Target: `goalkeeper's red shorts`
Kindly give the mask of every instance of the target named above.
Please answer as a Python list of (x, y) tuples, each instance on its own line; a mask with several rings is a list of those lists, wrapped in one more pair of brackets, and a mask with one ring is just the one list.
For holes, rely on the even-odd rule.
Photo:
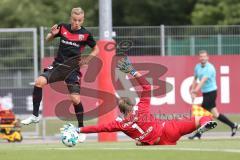
[(176, 145), (176, 142), (184, 135), (191, 133), (196, 130), (195, 118), (193, 117), (191, 118), (175, 120), (166, 121), (163, 130), (161, 137), (160, 135), (160, 140), (158, 144), (159, 145)]

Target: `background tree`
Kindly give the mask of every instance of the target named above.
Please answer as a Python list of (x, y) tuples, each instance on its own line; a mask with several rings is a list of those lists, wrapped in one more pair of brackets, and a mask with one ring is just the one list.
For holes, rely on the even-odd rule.
[(191, 13), (197, 1), (198, 0), (180, 0), (182, 1), (174, 0), (120, 0), (113, 0), (113, 18), (114, 16), (113, 22), (115, 26), (121, 26), (128, 25), (132, 26), (137, 25), (159, 25), (163, 24), (168, 25), (178, 25), (191, 24)]
[(192, 13), (191, 20), (192, 18), (192, 24), (195, 25), (210, 25), (208, 24), (217, 25), (236, 25), (240, 24), (240, 1), (238, 0), (199, 0), (199, 1), (196, 5)]
[(64, 22), (68, 22), (69, 20), (71, 9), (74, 7), (81, 6), (85, 10), (86, 14), (86, 25), (94, 25), (98, 24), (98, 15), (95, 15), (97, 8), (98, 10), (98, 5), (96, 0), (60, 0), (56, 1), (42, 0), (21, 0), (17, 1), (13, 0), (0, 0), (0, 14), (2, 23), (0, 23), (0, 27), (33, 27), (46, 26), (50, 26), (56, 23)]
[[(221, 24), (227, 25), (240, 24), (240, 0), (161, 0), (112, 0), (113, 6), (113, 25), (115, 26), (158, 25), (164, 24), (167, 25), (198, 25)], [(60, 0), (56, 1), (44, 0), (0, 0), (0, 12), (1, 20), (0, 27), (28, 27), (51, 26), (52, 24), (69, 21), (70, 12), (73, 7), (81, 6), (85, 11), (86, 18), (85, 25), (88, 26), (98, 26), (99, 21), (98, 6), (98, 0)]]

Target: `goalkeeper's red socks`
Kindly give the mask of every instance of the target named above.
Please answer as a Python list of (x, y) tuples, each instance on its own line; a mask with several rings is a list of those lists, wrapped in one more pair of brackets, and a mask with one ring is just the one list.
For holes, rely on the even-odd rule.
[(201, 127), (202, 126), (206, 124), (206, 123), (213, 120), (214, 119), (210, 116), (203, 116), (203, 118), (202, 116), (199, 122)]

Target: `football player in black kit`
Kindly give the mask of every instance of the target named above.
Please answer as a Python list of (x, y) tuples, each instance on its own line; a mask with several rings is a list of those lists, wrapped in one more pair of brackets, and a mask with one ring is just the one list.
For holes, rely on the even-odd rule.
[[(65, 81), (69, 92), (71, 101), (72, 101), (78, 122), (78, 127), (83, 127), (83, 106), (80, 99), (80, 82), (81, 74), (79, 70), (81, 64), (87, 64), (91, 59), (93, 57), (97, 55), (99, 51), (99, 49), (91, 33), (82, 26), (84, 19), (84, 11), (80, 8), (73, 8), (71, 12), (70, 24), (56, 24), (52, 27), (50, 32), (46, 37), (46, 41), (50, 41), (57, 37), (60, 37), (60, 42), (58, 51), (54, 61), (51, 66), (45, 69), (43, 73), (36, 79), (33, 91), (33, 115), (26, 119), (21, 121), (22, 124), (27, 125), (33, 123), (38, 123), (40, 119), (39, 114), (39, 109), (40, 103), (42, 99), (42, 88), (46, 85), (58, 81)], [(81, 53), (86, 45), (90, 46), (92, 49), (91, 53), (86, 57), (81, 59)]]

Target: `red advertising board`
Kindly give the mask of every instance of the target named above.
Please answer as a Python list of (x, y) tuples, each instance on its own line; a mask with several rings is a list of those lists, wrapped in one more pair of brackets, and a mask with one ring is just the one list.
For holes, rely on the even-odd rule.
[[(158, 90), (152, 93), (151, 104), (151, 109), (153, 113), (185, 113), (190, 112), (192, 104), (191, 103), (191, 99), (189, 93), (189, 88), (192, 81), (194, 68), (198, 61), (198, 56), (168, 56), (164, 57), (160, 56), (135, 56), (130, 58), (136, 69), (148, 73), (152, 73), (146, 78), (155, 86), (152, 88), (160, 88), (159, 92), (164, 92), (158, 94)], [(239, 68), (240, 56), (234, 55), (230, 55), (228, 56), (210, 56), (210, 62), (214, 64), (217, 72), (217, 81), (218, 89), (217, 106), (222, 113), (240, 113), (239, 95), (240, 87), (240, 79)], [(47, 85), (44, 89), (43, 112), (44, 117), (55, 116), (55, 107), (60, 102), (68, 99), (67, 94), (63, 94), (67, 92), (66, 86), (60, 81), (53, 85), (56, 85), (65, 91), (60, 93), (57, 91), (50, 88), (54, 88)], [(98, 86), (97, 77), (93, 82), (85, 81), (83, 77), (80, 85), (86, 88), (94, 90), (93, 92), (88, 92), (91, 94), (83, 94), (81, 97), (86, 112), (97, 108), (99, 104), (98, 96), (97, 94)], [(133, 93), (134, 92), (131, 87), (122, 85), (120, 88), (116, 88), (116, 92), (121, 96), (121, 94), (129, 92)], [(53, 58), (44, 58), (41, 66), (45, 67), (51, 64)], [(201, 94), (199, 94), (195, 102), (196, 103), (201, 103)], [(121, 84), (121, 79), (114, 77), (112, 82), (116, 81)], [(86, 68), (81, 70), (84, 74), (86, 72)], [(167, 83), (170, 87), (170, 89), (164, 85)], [(112, 71), (115, 71), (114, 66)], [(167, 92), (163, 91), (167, 90)]]

